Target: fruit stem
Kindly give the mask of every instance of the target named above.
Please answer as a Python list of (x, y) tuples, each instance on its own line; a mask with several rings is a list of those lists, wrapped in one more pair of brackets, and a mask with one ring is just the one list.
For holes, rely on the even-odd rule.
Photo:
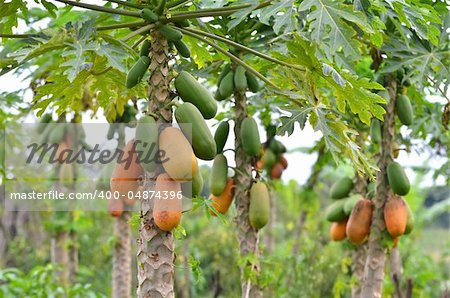
[(148, 31), (154, 27), (154, 24), (149, 24), (136, 30), (127, 35), (121, 39), (124, 42), (132, 38), (137, 35), (145, 32)]
[(235, 149), (231, 148), (227, 149), (226, 149), (222, 151), (223, 153), (229, 151), (235, 152)]
[(36, 37), (39, 35), (37, 34), (0, 34), (0, 38), (25, 38)]
[(189, 2), (191, 2), (191, 0), (174, 0), (176, 1), (172, 1), (168, 3), (167, 4), (166, 6), (168, 9), (177, 7), (183, 4), (185, 4)]
[(123, 6), (132, 8), (141, 9), (145, 7), (144, 5), (133, 3), (128, 2), (119, 0), (104, 0), (106, 1), (116, 3)]
[[(231, 45), (236, 48), (253, 54), (257, 56), (272, 62), (275, 63), (285, 66), (303, 71), (307, 70), (306, 69), (300, 66), (290, 64), (286, 62), (277, 59), (270, 56), (257, 51), (242, 45), (238, 43), (221, 36), (214, 34), (195, 29), (189, 28), (183, 28), (183, 30), (190, 31), (190, 32), (205, 36), (228, 44)], [(181, 31), (180, 27), (177, 29)]]
[(69, 0), (54, 0), (68, 5), (79, 7), (91, 10), (109, 13), (135, 17), (140, 17), (140, 16), (139, 12), (135, 12), (122, 9), (115, 9), (107, 7), (90, 4), (77, 2)]
[(191, 36), (208, 44), (215, 49), (223, 54), (227, 56), (236, 63), (243, 66), (244, 68), (272, 87), (277, 88), (273, 83), (262, 75), (252, 67), (237, 57), (223, 49), (219, 46), (203, 37), (194, 33), (193, 33), (185, 28), (176, 28), (187, 35)]
[(116, 29), (127, 28), (139, 26), (145, 25), (147, 23), (143, 21), (138, 21), (140, 22), (132, 22), (128, 23), (118, 24), (103, 26), (96, 27), (96, 30), (99, 31)]

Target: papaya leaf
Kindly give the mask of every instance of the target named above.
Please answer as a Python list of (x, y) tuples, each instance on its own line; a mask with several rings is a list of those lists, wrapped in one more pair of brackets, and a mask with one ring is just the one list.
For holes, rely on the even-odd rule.
[(273, 29), (276, 34), (279, 34), (283, 32), (289, 32), (294, 31), (297, 23), (295, 16), (294, 4), (294, 0), (282, 0), (273, 2), (270, 6), (265, 8), (261, 9), (260, 17), (260, 21), (265, 24), (270, 25), (270, 20), (273, 19)]

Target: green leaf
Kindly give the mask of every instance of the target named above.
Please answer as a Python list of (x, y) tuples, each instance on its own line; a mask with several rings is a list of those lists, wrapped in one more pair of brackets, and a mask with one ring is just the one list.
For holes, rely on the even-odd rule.
[(260, 21), (264, 23), (269, 25), (272, 18), (273, 20), (273, 29), (276, 34), (282, 33), (282, 29), (284, 28), (283, 32), (289, 32), (294, 31), (297, 23), (295, 15), (294, 4), (294, 0), (282, 0), (273, 2), (270, 6), (265, 8), (261, 9), (260, 17)]

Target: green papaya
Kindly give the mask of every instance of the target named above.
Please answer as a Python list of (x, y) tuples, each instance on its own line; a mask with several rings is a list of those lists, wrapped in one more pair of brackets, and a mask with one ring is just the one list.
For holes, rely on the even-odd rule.
[(255, 93), (259, 91), (261, 87), (257, 79), (254, 75), (249, 72), (246, 72), (247, 83), (248, 87), (251, 92)]
[(189, 27), (190, 25), (190, 24), (189, 20), (185, 19), (177, 21), (174, 22), (177, 26), (182, 27)]
[(138, 84), (142, 79), (146, 71), (150, 64), (150, 58), (146, 56), (141, 56), (138, 60), (133, 66), (130, 70), (127, 75), (126, 82), (126, 87), (128, 88), (132, 88)]
[(51, 122), (52, 121), (52, 117), (51, 114), (44, 114), (40, 120), (39, 124), (37, 126), (37, 132), (39, 133), (43, 133), (43, 132), (47, 126), (47, 124)]
[(370, 129), (370, 133), (371, 139), (373, 143), (381, 143), (381, 136), (382, 134), (380, 121), (379, 120), (374, 118), (371, 123)]
[(217, 86), (220, 86), (220, 83), (225, 76), (229, 73), (231, 69), (231, 65), (229, 64), (225, 64), (225, 65), (222, 70), (218, 79), (218, 83)]
[(251, 117), (249, 116), (242, 121), (240, 135), (242, 146), (246, 154), (250, 156), (258, 156), (261, 145), (259, 133), (256, 121)]
[(155, 8), (155, 13), (157, 13), (159, 15), (163, 14), (166, 4), (166, 0), (159, 0)]
[(337, 181), (333, 184), (330, 190), (330, 197), (333, 199), (341, 199), (346, 197), (352, 189), (353, 187), (353, 181), (351, 178), (347, 177), (343, 177)]
[(110, 124), (108, 130), (107, 134), (107, 138), (108, 140), (112, 140), (114, 136), (115, 132), (115, 124)]
[(406, 125), (408, 126), (412, 124), (413, 120), (413, 110), (411, 104), (411, 103), (408, 97), (404, 95), (399, 95), (397, 99), (396, 105), (396, 109), (397, 115), (402, 124)]
[(400, 164), (396, 162), (392, 162), (388, 165), (387, 170), (387, 175), (389, 184), (394, 193), (401, 196), (407, 195), (410, 189), (410, 183), (408, 178), (406, 174)]
[(345, 214), (348, 216), (350, 216), (351, 212), (358, 201), (359, 201), (364, 198), (361, 195), (357, 194), (352, 196), (351, 196), (345, 200), (344, 209)]
[(201, 174), (201, 170), (197, 171), (196, 175), (194, 175), (192, 182), (192, 196), (196, 196), (200, 195), (203, 189), (204, 184), (203, 177)]
[(153, 23), (157, 22), (159, 18), (158, 15), (148, 8), (145, 8), (141, 10), (140, 13), (141, 18), (142, 18), (146, 21)]
[(159, 30), (161, 33), (167, 40), (172, 41), (181, 40), (183, 36), (183, 34), (178, 30), (171, 27), (167, 25), (162, 25), (159, 29)]
[(144, 40), (144, 41), (141, 46), (140, 50), (140, 54), (138, 55), (143, 56), (148, 56), (150, 51), (150, 48), (151, 44), (149, 40)]
[(287, 150), (285, 146), (279, 141), (275, 139), (272, 139), (269, 146), (270, 146), (270, 148), (276, 156), (278, 156), (286, 152)]
[(58, 124), (54, 126), (53, 130), (48, 136), (48, 142), (51, 144), (59, 144), (64, 138), (66, 131), (66, 125), (63, 123), (58, 123)]
[(266, 225), (269, 221), (270, 207), (270, 197), (269, 192), (266, 185), (262, 182), (258, 181), (252, 185), (250, 192), (249, 218), (250, 225), (256, 229), (260, 229)]
[(186, 44), (181, 40), (176, 40), (173, 42), (178, 52), (182, 57), (189, 58), (191, 53), (190, 52), (190, 51)]
[(214, 96), (214, 99), (218, 101), (222, 101), (226, 99), (226, 98), (221, 95), (219, 90), (217, 89)]
[(45, 143), (49, 143), (49, 137), (52, 133), (57, 126), (58, 128), (58, 123), (55, 123), (51, 122), (53, 123), (48, 123), (45, 128), (40, 137), (40, 141), (43, 145)]
[(211, 193), (215, 196), (220, 196), (223, 192), (227, 183), (228, 165), (226, 157), (222, 154), (218, 154), (214, 159), (213, 165), (211, 170), (210, 183), (210, 189)]
[(325, 212), (326, 212), (326, 219), (331, 222), (339, 222), (345, 219), (346, 215), (344, 210), (344, 206), (346, 202), (346, 200), (340, 200), (334, 202), (330, 205), (328, 207)]
[(222, 79), (219, 85), (219, 90), (220, 94), (223, 98), (227, 98), (233, 94), (234, 88), (234, 73), (233, 71), (229, 71), (227, 75)]
[(262, 164), (264, 168), (268, 170), (272, 169), (273, 165), (276, 163), (277, 159), (276, 155), (275, 155), (271, 149), (266, 149), (263, 156), (262, 157)]
[(208, 127), (199, 110), (192, 104), (188, 102), (186, 102), (181, 105), (175, 110), (175, 117), (178, 123), (180, 124), (184, 123), (193, 125), (189, 128), (181, 125), (181, 129), (191, 143), (196, 156), (201, 159), (206, 160), (211, 160), (215, 157), (217, 150), (215, 141)]
[(205, 119), (210, 119), (216, 116), (217, 110), (217, 103), (214, 99), (209, 91), (202, 85), (191, 75), (185, 71), (181, 71), (175, 80), (175, 87), (178, 93), (183, 100), (183, 101), (188, 102), (194, 104), (198, 108)]
[(216, 144), (217, 149), (217, 153), (222, 153), (224, 147), (227, 141), (229, 133), (230, 126), (228, 122), (224, 121), (219, 124), (219, 125), (214, 135), (214, 137)]
[(404, 235), (410, 234), (414, 227), (415, 221), (414, 215), (409, 205), (409, 204), (406, 203), (407, 211), (407, 219), (406, 226), (405, 230)]
[(110, 178), (114, 169), (115, 165), (113, 162), (111, 162), (104, 165), (103, 166), (101, 170), (97, 179), (97, 181), (96, 188), (100, 190), (109, 190), (110, 188)]
[(151, 116), (147, 115), (139, 119), (137, 123), (135, 134), (135, 150), (137, 153), (139, 161), (141, 165), (146, 171), (153, 172), (156, 168), (156, 164), (158, 148), (158, 128), (155, 119)]
[(240, 65), (236, 67), (236, 68), (234, 76), (234, 83), (235, 89), (239, 92), (245, 92), (247, 88), (247, 83), (246, 74), (245, 76), (246, 71), (244, 67)]

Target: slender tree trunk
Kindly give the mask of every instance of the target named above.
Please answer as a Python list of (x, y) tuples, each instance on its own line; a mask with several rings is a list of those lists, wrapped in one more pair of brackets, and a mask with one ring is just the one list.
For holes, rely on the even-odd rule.
[[(162, 232), (154, 223), (152, 215), (153, 202), (149, 200), (142, 200), (141, 205), (141, 224), (139, 230), (140, 235), (137, 246), (138, 274), (137, 283), (138, 281), (137, 297), (141, 298), (146, 297), (156, 298), (163, 297), (174, 297), (174, 273), (175, 247), (173, 234), (170, 232)], [(167, 106), (170, 101), (170, 93), (169, 84), (171, 79), (170, 74), (169, 62), (170, 58), (167, 40), (157, 31), (152, 31), (151, 56), (149, 87), (148, 112), (157, 114), (159, 123), (166, 122), (171, 123), (172, 119), (172, 113), (171, 108)], [(154, 182), (147, 180), (145, 188), (147, 189), (153, 188)], [(154, 178), (157, 173), (146, 173), (147, 178)]]
[(381, 298), (384, 278), (384, 272), (386, 253), (386, 249), (381, 245), (382, 233), (385, 228), (383, 213), (384, 206), (387, 199), (391, 192), (387, 181), (386, 170), (388, 164), (393, 161), (391, 147), (395, 137), (395, 107), (397, 88), (395, 79), (390, 75), (387, 79), (388, 81), (387, 88), (389, 92), (390, 98), (386, 108), (386, 113), (384, 117), (381, 150), (380, 158), (378, 164), (380, 170), (377, 174), (376, 192), (373, 201), (375, 207), (373, 214), (369, 239), (369, 248), (368, 255), (365, 267), (361, 298)]
[(55, 276), (62, 285), (66, 286), (69, 284), (70, 276), (70, 257), (69, 253), (68, 246), (69, 233), (67, 231), (63, 231), (53, 235), (51, 239), (51, 262), (57, 266), (61, 267), (57, 274)]
[[(356, 248), (356, 249), (352, 251), (352, 273), (354, 280), (355, 278), (355, 283), (352, 288), (352, 298), (359, 298), (361, 295), (361, 288), (364, 275), (364, 268), (367, 258), (368, 244), (364, 243)], [(367, 185), (365, 177), (357, 175), (356, 179), (355, 188), (355, 192), (361, 194), (362, 196), (366, 196), (366, 189)], [(359, 140), (358, 144), (362, 145), (362, 141)]]
[(249, 297), (253, 298), (262, 297), (262, 292), (255, 280), (249, 278), (248, 274), (252, 271), (251, 275), (258, 277), (260, 269), (258, 261), (258, 252), (259, 235), (258, 231), (252, 227), (249, 222), (249, 191), (252, 181), (252, 172), (251, 159), (243, 150), (240, 138), (241, 128), (242, 121), (247, 117), (247, 99), (244, 92), (234, 92), (235, 106), (235, 159), (236, 165), (235, 178), (235, 203), (237, 211), (236, 221), (238, 232), (238, 237), (240, 249), (240, 257), (247, 261), (247, 257), (254, 256), (255, 263), (246, 262), (241, 268), (241, 283), (242, 297)]
[(131, 297), (131, 230), (128, 221), (130, 217), (130, 212), (124, 212), (123, 215), (115, 219), (114, 226), (114, 234), (116, 238), (113, 257), (112, 286), (112, 298), (126, 298)]
[(398, 247), (394, 247), (390, 252), (389, 261), (390, 275), (393, 282), (396, 288), (395, 298), (403, 298), (401, 284), (403, 269), (401, 257)]

